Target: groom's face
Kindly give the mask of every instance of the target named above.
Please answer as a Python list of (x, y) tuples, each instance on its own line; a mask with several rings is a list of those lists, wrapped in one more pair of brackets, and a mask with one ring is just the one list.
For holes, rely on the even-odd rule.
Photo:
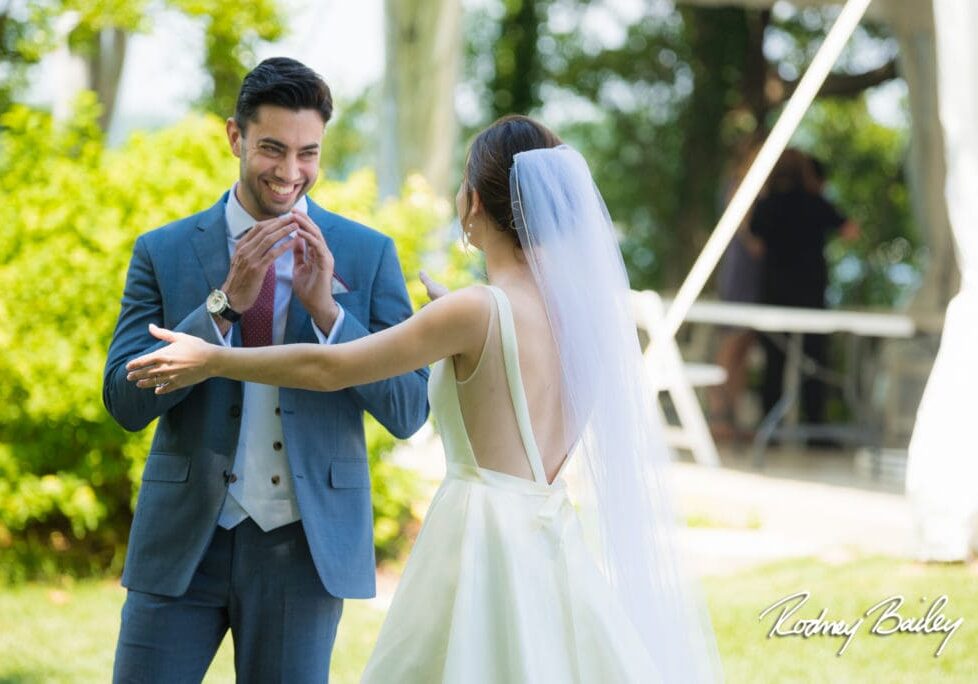
[(318, 177), (321, 143), (325, 124), (318, 112), (312, 109), (291, 110), (271, 105), (263, 105), (258, 108), (256, 118), (248, 123), (243, 132), (232, 118), (227, 121), (227, 134), (233, 152), (240, 160), (240, 182), (238, 186), (238, 199), (249, 213), (257, 220), (264, 220), (287, 213), (303, 195), (309, 191)]

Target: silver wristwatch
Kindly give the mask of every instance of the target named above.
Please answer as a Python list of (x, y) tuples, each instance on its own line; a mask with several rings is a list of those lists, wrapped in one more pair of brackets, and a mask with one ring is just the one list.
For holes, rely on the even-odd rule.
[(210, 293), (206, 301), (206, 309), (210, 314), (219, 316), (232, 323), (239, 321), (242, 314), (234, 310), (230, 306), (226, 293), (219, 289), (213, 289)]

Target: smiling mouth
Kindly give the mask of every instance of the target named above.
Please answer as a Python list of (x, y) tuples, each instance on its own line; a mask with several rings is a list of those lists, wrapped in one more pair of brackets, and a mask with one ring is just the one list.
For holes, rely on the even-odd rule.
[(266, 185), (271, 189), (275, 199), (286, 200), (292, 196), (300, 185), (298, 184), (282, 184), (266, 181)]

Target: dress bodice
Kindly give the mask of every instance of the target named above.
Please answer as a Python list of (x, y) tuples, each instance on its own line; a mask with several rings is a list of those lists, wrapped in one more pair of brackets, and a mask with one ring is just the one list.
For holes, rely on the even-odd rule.
[[(468, 378), (457, 380), (453, 358), (442, 359), (433, 367), (429, 384), (429, 399), (433, 416), (442, 438), (450, 471), (455, 470), (475, 469), (493, 479), (494, 473), (517, 478), (539, 485), (548, 486), (545, 470), (533, 430), (519, 363), (519, 352), (511, 306), (505, 293), (498, 287), (486, 286), (492, 296), (492, 311), (483, 350), (476, 368)], [(477, 453), (470, 438), (470, 430), (479, 434), (478, 443), (484, 446)], [(465, 396), (471, 409), (467, 423), (460, 396)]]

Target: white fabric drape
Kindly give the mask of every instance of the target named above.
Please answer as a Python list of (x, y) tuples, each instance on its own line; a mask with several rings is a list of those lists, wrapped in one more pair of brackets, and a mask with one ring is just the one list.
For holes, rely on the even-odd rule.
[(906, 490), (914, 512), (917, 556), (922, 560), (964, 560), (972, 550), (978, 550), (978, 445), (974, 428), (978, 415), (974, 393), (978, 387), (978, 194), (978, 45), (973, 37), (978, 29), (978, 4), (973, 0), (934, 0), (938, 70), (939, 112), (944, 133), (947, 167), (945, 194), (962, 276), (961, 289), (948, 306), (941, 344), (921, 402), (909, 448)]

